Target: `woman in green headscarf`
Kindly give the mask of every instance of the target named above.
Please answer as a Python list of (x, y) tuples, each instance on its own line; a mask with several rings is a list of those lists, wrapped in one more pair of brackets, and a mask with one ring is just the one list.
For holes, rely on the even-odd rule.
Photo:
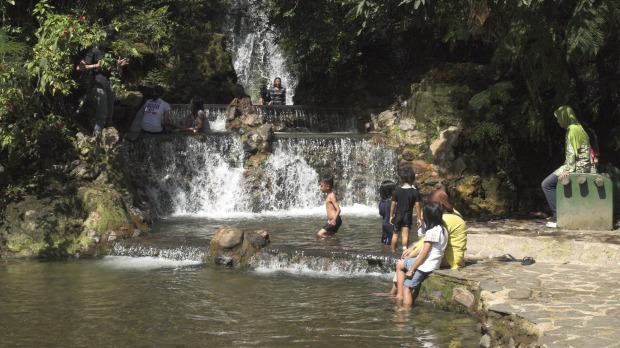
[(568, 106), (560, 106), (554, 113), (560, 126), (566, 129), (565, 163), (542, 181), (541, 185), (552, 213), (550, 220), (547, 224), (548, 227), (557, 227), (556, 220), (556, 189), (558, 181), (568, 177), (568, 173), (589, 173), (591, 166), (589, 137), (582, 126), (577, 119), (572, 108)]

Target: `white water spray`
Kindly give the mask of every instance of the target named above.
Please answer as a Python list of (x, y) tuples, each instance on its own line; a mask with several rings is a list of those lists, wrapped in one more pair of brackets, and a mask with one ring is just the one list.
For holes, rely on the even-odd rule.
[(238, 81), (244, 88), (246, 93), (251, 96), (254, 103), (258, 103), (259, 97), (258, 93), (261, 83), (265, 83), (269, 89), (275, 78), (280, 77), (287, 92), (286, 104), (292, 105), (297, 81), (295, 77), (290, 73), (285, 56), (277, 43), (278, 39), (278, 34), (275, 28), (270, 25), (262, 1), (244, 0), (233, 0), (230, 7), (231, 13), (227, 18), (223, 31), (227, 37), (227, 47), (233, 59), (233, 64), (238, 77)]

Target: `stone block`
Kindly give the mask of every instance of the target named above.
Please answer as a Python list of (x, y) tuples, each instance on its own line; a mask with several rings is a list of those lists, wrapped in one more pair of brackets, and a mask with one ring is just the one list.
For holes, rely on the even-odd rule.
[(581, 230), (613, 230), (613, 189), (611, 180), (607, 177), (599, 174), (577, 173), (570, 173), (566, 184), (559, 182), (557, 186), (556, 196), (557, 202), (557, 227), (562, 229)]

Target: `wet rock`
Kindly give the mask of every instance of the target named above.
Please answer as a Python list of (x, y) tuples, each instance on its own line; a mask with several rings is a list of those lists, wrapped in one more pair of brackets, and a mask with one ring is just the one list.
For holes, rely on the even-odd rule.
[(264, 116), (262, 116), (256, 113), (252, 113), (244, 115), (243, 115), (240, 120), (243, 124), (249, 127), (257, 127), (263, 125), (264, 121), (265, 121)]
[(231, 227), (221, 227), (215, 234), (210, 244), (210, 250), (205, 259), (206, 262), (213, 262), (220, 265), (235, 266), (242, 266), (247, 265), (248, 261), (257, 251), (261, 249), (269, 243), (269, 235), (265, 230), (249, 231), (242, 231), (239, 229)]
[(225, 227), (218, 230), (213, 237), (213, 241), (217, 242), (220, 247), (225, 248), (232, 248), (241, 244), (243, 240), (243, 233), (240, 229), (227, 227)]
[(218, 254), (214, 259), (215, 264), (223, 266), (233, 266), (233, 261), (234, 261), (232, 257), (226, 256), (219, 254)]

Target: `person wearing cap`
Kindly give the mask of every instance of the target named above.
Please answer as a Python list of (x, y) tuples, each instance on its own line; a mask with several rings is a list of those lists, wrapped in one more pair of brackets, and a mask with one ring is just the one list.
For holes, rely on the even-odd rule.
[[(108, 67), (102, 66), (102, 61), (109, 50), (116, 34), (115, 29), (106, 29), (104, 42), (90, 49), (84, 58), (80, 62), (76, 68), (77, 72), (90, 72), (92, 76), (94, 84), (92, 91), (92, 95), (95, 105), (95, 124), (93, 134), (96, 136), (100, 134), (104, 127), (112, 122), (115, 96), (109, 80), (111, 73)], [(128, 63), (128, 60), (119, 58), (116, 62), (117, 68), (125, 67)]]

